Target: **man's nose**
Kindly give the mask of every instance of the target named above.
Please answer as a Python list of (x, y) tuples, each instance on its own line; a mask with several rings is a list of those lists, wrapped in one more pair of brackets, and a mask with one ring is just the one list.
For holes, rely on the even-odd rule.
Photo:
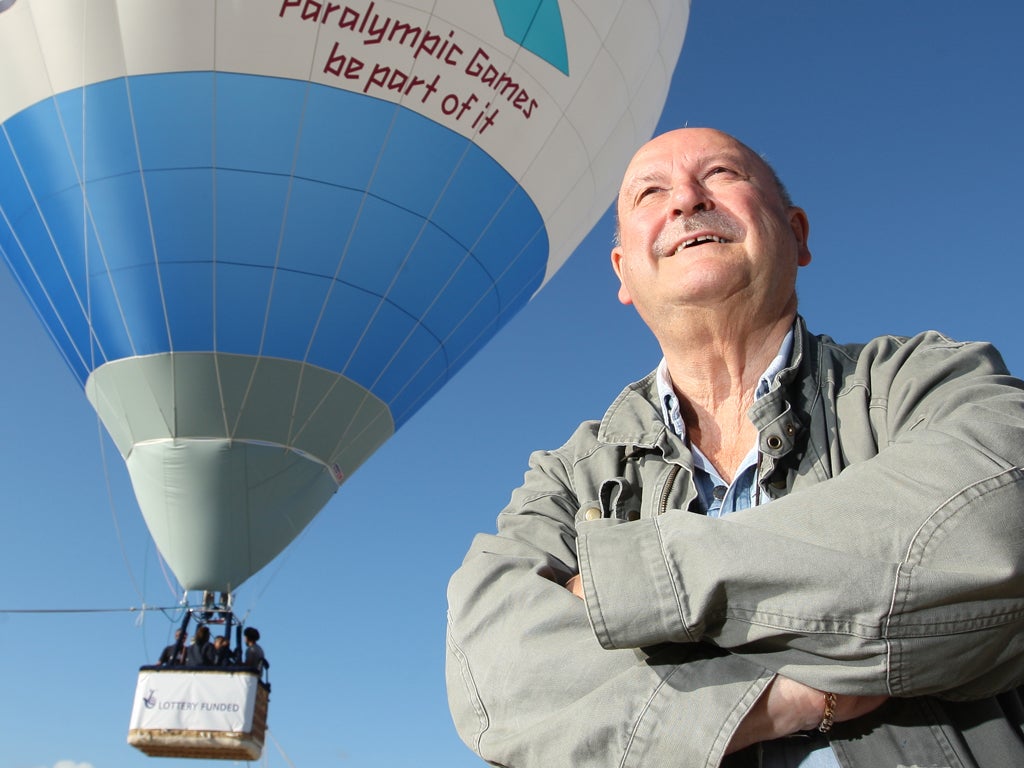
[(700, 211), (710, 210), (714, 205), (704, 186), (694, 179), (689, 179), (678, 182), (673, 185), (673, 193), (671, 197), (673, 208), (673, 218), (688, 217)]

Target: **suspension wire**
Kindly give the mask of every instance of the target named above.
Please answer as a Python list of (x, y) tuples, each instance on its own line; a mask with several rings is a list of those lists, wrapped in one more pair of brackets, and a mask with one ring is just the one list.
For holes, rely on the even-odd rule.
[(136, 613), (150, 611), (158, 611), (165, 614), (169, 612), (176, 612), (181, 610), (181, 606), (149, 606), (144, 604), (138, 607), (134, 606), (117, 608), (46, 608), (8, 609), (0, 608), (0, 614), (78, 614), (101, 613)]
[(96, 419), (98, 440), (105, 487), (116, 538), (129, 579), (135, 592), (139, 599), (144, 601), (144, 594), (135, 576), (129, 560), (126, 546), (118, 518), (116, 503), (114, 498), (111, 480), (110, 468), (108, 463), (102, 423), (98, 415)]
[(247, 613), (252, 611), (271, 585), (274, 582), (289, 559), (297, 543), (306, 537), (310, 529), (312, 522), (306, 525), (292, 541), (275, 559), (277, 562), (276, 567), (265, 578), (260, 580), (264, 583), (249, 601), (249, 607)]
[[(128, 556), (128, 550), (119, 520), (111, 479), (111, 471), (102, 422), (97, 411), (97, 432), (106, 491), (115, 533), (129, 579), (139, 600), (145, 603), (144, 591), (135, 575)], [(86, 315), (91, 339), (99, 343), (93, 322), (91, 297), (92, 293), (88, 266), (89, 252), (88, 226), (90, 213), (87, 191), (85, 165), (88, 159), (86, 133), (88, 123), (86, 117), (86, 101), (87, 87), (82, 86), (82, 167), (76, 169), (83, 200), (83, 247), (86, 257), (87, 310)], [(142, 183), (150, 234), (157, 268), (157, 279), (160, 279), (158, 262), (149, 201), (144, 179), (134, 113), (132, 109), (131, 94), (126, 73), (124, 79), (140, 176)], [(158, 553), (162, 574), (171, 594), (176, 595), (178, 591), (169, 577), (162, 558)], [(163, 303), (165, 324), (170, 328), (161, 284), (161, 299)], [(82, 49), (84, 57), (88, 47), (84, 41), (87, 25), (83, 23), (83, 38)], [(96, 347), (90, 344), (92, 351), (91, 370), (96, 367), (95, 355)], [(134, 343), (126, 324), (125, 331), (129, 338), (134, 353)], [(86, 62), (82, 61), (83, 83), (86, 79)], [(61, 125), (64, 131), (66, 143), (71, 146), (62, 120)], [(125, 53), (122, 45), (121, 56), (124, 64)], [(117, 298), (117, 291), (111, 283), (113, 293)], [(101, 256), (106, 260), (101, 247)], [(95, 234), (99, 242), (99, 232)]]
[(279, 742), (270, 730), (268, 728), (265, 733), (265, 738), (272, 742), (280, 755), (289, 767), (290, 768), (295, 768), (295, 764), (293, 762), (285, 752)]

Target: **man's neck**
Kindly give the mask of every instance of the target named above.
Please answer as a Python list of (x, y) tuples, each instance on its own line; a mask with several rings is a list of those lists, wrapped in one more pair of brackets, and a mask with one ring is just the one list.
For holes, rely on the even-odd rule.
[(754, 400), (760, 378), (775, 357), (795, 318), (790, 315), (773, 323), (739, 332), (733, 329), (698, 327), (678, 336), (662, 347), (689, 438), (714, 465), (724, 479), (731, 481), (734, 472), (756, 440), (757, 432), (747, 415)]
[(761, 376), (777, 354), (782, 342), (793, 326), (795, 312), (770, 322), (742, 328), (707, 324), (691, 325), (674, 333), (671, 338), (660, 339), (663, 353), (677, 394), (690, 401), (699, 402), (706, 410), (715, 411), (731, 402), (735, 404), (748, 398), (751, 402)]

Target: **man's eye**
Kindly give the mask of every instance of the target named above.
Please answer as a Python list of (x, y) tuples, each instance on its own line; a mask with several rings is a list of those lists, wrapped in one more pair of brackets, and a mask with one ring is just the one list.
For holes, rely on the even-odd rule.
[(735, 172), (731, 168), (723, 166), (719, 166), (713, 168), (709, 171), (708, 176), (719, 174), (734, 174)]
[(648, 187), (641, 190), (637, 197), (637, 201), (642, 200), (651, 195), (661, 191), (661, 188), (657, 187)]

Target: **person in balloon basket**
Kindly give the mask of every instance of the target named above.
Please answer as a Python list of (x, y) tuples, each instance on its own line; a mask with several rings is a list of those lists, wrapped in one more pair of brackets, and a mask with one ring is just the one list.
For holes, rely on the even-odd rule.
[(185, 664), (190, 667), (207, 666), (214, 666), (216, 662), (214, 645), (211, 640), (209, 626), (204, 624), (197, 627), (192, 643), (188, 648), (185, 659)]
[(600, 421), (584, 422), (561, 449), (534, 453), (523, 483), (497, 518), (497, 533), (477, 535), (448, 588), (447, 682), (451, 712), (461, 738), (486, 761), (506, 766), (762, 766), (766, 767), (1024, 766), (1024, 710), (1019, 689), (1024, 673), (1024, 383), (1009, 375), (998, 352), (986, 343), (960, 343), (933, 331), (848, 345), (811, 332), (797, 310), (796, 275), (810, 260), (808, 220), (764, 160), (736, 138), (711, 129), (687, 128), (660, 135), (639, 150), (627, 168), (617, 201), (618, 230), (611, 257), (621, 303), (633, 305), (659, 341), (664, 357), (654, 373), (624, 389)]
[(213, 638), (213, 663), (217, 666), (229, 666), (234, 664), (234, 653), (231, 649), (228, 639), (223, 635), (218, 635)]
[(246, 647), (244, 657), (243, 666), (258, 672), (262, 672), (263, 667), (267, 664), (264, 652), (258, 642), (260, 638), (260, 633), (255, 627), (248, 627), (244, 630), (243, 635)]
[(158, 665), (167, 666), (184, 664), (187, 650), (187, 647), (183, 638), (184, 633), (181, 629), (177, 629), (174, 634), (175, 642), (165, 647), (162, 651), (158, 660)]

